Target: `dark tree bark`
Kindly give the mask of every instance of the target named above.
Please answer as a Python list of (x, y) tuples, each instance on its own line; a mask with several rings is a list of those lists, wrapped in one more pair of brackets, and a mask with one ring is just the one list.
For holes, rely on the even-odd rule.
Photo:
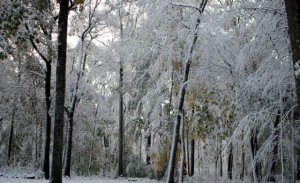
[[(285, 0), (285, 4), (287, 15), (287, 16), (289, 31), (291, 45), (292, 57), (294, 66), (296, 69), (296, 65), (300, 65), (300, 14), (300, 1), (298, 0)], [(298, 111), (300, 108), (300, 77), (299, 75), (295, 77), (296, 89), (297, 102), (298, 106)], [(297, 179), (300, 179), (300, 158), (298, 155), (297, 160)], [(299, 147), (298, 150), (299, 152)]]
[(190, 175), (190, 156), (189, 143), (188, 128), (187, 130), (188, 125), (188, 121), (186, 121), (187, 125), (186, 123), (187, 128), (186, 126), (186, 132), (185, 130), (186, 134), (186, 144), (185, 142), (186, 146), (186, 163), (188, 164), (186, 164), (188, 172), (187, 170), (187, 174)]
[(123, 164), (124, 142), (124, 132), (123, 128), (124, 124), (124, 119), (123, 102), (123, 94), (122, 90), (123, 86), (123, 66), (121, 66), (119, 72), (120, 79), (119, 94), (119, 144), (118, 169), (118, 176), (123, 176), (124, 174), (123, 170), (124, 170)]
[(218, 158), (216, 158), (215, 161), (215, 175), (217, 179), (218, 173)]
[(240, 179), (243, 180), (244, 180), (245, 168), (245, 153), (243, 148), (242, 152), (241, 165), (242, 166), (241, 170)]
[(146, 160), (147, 165), (150, 165), (151, 162), (149, 161), (151, 160), (149, 155), (149, 151), (151, 146), (151, 135), (150, 133), (147, 137), (147, 145), (146, 149), (147, 147), (146, 153), (147, 151)]
[(191, 150), (190, 165), (190, 171), (189, 176), (193, 176), (194, 174), (194, 167), (195, 153), (195, 141), (193, 138), (191, 141)]
[[(123, 158), (124, 152), (124, 129), (123, 131), (124, 125), (124, 113), (123, 104), (124, 106), (123, 97), (123, 63), (122, 56), (120, 53), (119, 57), (120, 61), (119, 76), (119, 142), (118, 146), (119, 150), (118, 157), (118, 176), (123, 176), (124, 174), (124, 162)], [(120, 1), (119, 14), (119, 19), (120, 39), (120, 46), (122, 46), (123, 38), (123, 19), (122, 10), (123, 2), (122, 0)]]
[(184, 109), (182, 115), (182, 120), (180, 132), (181, 152), (180, 168), (179, 177), (179, 183), (182, 183), (183, 181), (184, 172), (185, 158), (185, 144), (184, 142), (185, 138), (184, 136), (185, 128), (184, 111)]
[[(258, 145), (257, 139), (258, 129), (254, 129), (253, 131), (252, 129), (250, 142), (252, 157), (252, 159), (255, 160), (255, 157), (259, 148)], [(255, 162), (253, 178), (255, 181), (257, 178), (259, 182), (261, 175), (261, 168), (260, 168), (261, 166), (259, 162)]]
[[(68, 130), (68, 134), (67, 147), (66, 158), (66, 162), (64, 172), (64, 176), (70, 177), (71, 163), (72, 147), (73, 132), (74, 120), (74, 111), (70, 111), (68, 114), (68, 124), (69, 122)], [(74, 108), (75, 111), (75, 106)], [(75, 103), (73, 104), (75, 105)], [(75, 98), (76, 100), (76, 97)]]
[(274, 176), (276, 173), (276, 168), (278, 156), (279, 137), (280, 133), (280, 129), (278, 129), (278, 126), (280, 122), (280, 116), (279, 112), (280, 112), (279, 110), (277, 116), (276, 114), (276, 119), (274, 123), (274, 131), (275, 129), (274, 135), (275, 139), (274, 137), (274, 146), (272, 151), (272, 155), (271, 170), (271, 174), (268, 178), (268, 181), (271, 182), (275, 182), (276, 180)]
[(50, 183), (62, 183), (62, 162), (63, 140), (64, 116), (65, 93), (66, 79), (66, 62), (67, 40), (68, 14), (68, 0), (60, 0), (60, 9), (58, 19), (58, 41), (57, 56), (56, 79), (56, 91), (55, 110), (54, 133), (53, 151), (51, 173), (51, 178)]
[(14, 132), (14, 127), (15, 119), (14, 121), (16, 110), (16, 106), (17, 105), (13, 104), (14, 105), (12, 110), (11, 119), (11, 125), (9, 138), (8, 151), (8, 156), (7, 163), (8, 167), (10, 165), (11, 153), (13, 140)]
[(51, 129), (51, 117), (49, 113), (51, 105), (51, 99), (50, 101), (51, 91), (51, 61), (47, 61), (49, 62), (46, 62), (46, 70), (45, 75), (46, 73), (45, 82), (45, 94), (46, 112), (46, 125), (45, 132), (46, 130), (45, 137), (44, 156), (43, 169), (44, 174), (45, 172), (45, 179), (49, 180), (50, 168), (50, 147)]
[(233, 148), (232, 144), (230, 144), (229, 149), (228, 162), (228, 166), (227, 171), (228, 177), (231, 181), (232, 179), (233, 175), (232, 177), (233, 165)]
[[(285, 0), (285, 4), (286, 8), (287, 16), (289, 30), (288, 30), (290, 37), (291, 46), (292, 56), (294, 67), (296, 64), (300, 64), (299, 62), (300, 58), (300, 1), (296, 0)], [(300, 105), (300, 77), (298, 76), (299, 77), (295, 77), (296, 81), (296, 92), (298, 101), (298, 109)]]
[(220, 164), (220, 171), (219, 169), (220, 173), (220, 177), (223, 177), (223, 165), (222, 152), (222, 143), (220, 146), (219, 158)]
[(150, 133), (147, 137), (147, 147), (151, 147), (151, 135)]

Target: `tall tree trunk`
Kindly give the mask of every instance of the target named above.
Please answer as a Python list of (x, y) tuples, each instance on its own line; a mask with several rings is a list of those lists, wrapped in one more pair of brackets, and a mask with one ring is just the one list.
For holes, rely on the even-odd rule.
[(56, 91), (55, 110), (54, 133), (53, 151), (51, 172), (51, 176), (50, 183), (62, 183), (62, 162), (63, 140), (64, 116), (65, 93), (66, 79), (66, 62), (67, 40), (68, 14), (68, 0), (60, 0), (60, 9), (58, 19), (58, 40), (57, 57), (56, 80)]
[(176, 162), (176, 157), (177, 149), (179, 134), (180, 125), (183, 111), (183, 106), (185, 98), (186, 89), (186, 85), (189, 77), (190, 68), (192, 63), (192, 57), (196, 44), (198, 37), (198, 28), (200, 24), (200, 16), (204, 10), (205, 6), (206, 6), (207, 0), (202, 0), (199, 6), (199, 13), (194, 30), (193, 38), (190, 46), (186, 63), (185, 67), (183, 80), (181, 84), (182, 84), (182, 86), (178, 95), (179, 97), (179, 104), (177, 110), (176, 120), (175, 122), (173, 134), (172, 145), (169, 160), (168, 172), (167, 183), (174, 183), (175, 166)]
[(257, 138), (258, 130), (256, 126), (256, 129), (252, 130), (251, 135), (250, 142), (252, 158), (253, 160), (254, 166), (252, 172), (253, 170), (253, 178), (255, 182), (257, 182), (257, 178), (259, 182), (261, 175), (261, 166), (259, 162), (255, 162), (256, 155), (258, 150), (258, 143)]
[(35, 131), (35, 150), (34, 165), (34, 169), (36, 170), (38, 166), (37, 167), (38, 161), (38, 146), (39, 148), (38, 143), (38, 123), (37, 118), (34, 119), (35, 121), (36, 126)]
[(147, 139), (147, 143), (146, 152), (147, 153), (146, 156), (146, 161), (147, 165), (150, 165), (151, 163), (150, 154), (149, 156), (150, 151), (149, 153), (151, 145), (151, 134), (150, 134), (145, 138)]
[(68, 132), (69, 126), (69, 122), (68, 119), (65, 123), (64, 131), (63, 134), (64, 132), (63, 139), (64, 143), (63, 148), (63, 155), (62, 159), (63, 165), (61, 166), (65, 168), (66, 166), (66, 164), (67, 150)]
[[(33, 47), (45, 63), (46, 64), (45, 75), (45, 88), (44, 92), (45, 92), (46, 115), (45, 116), (46, 120), (45, 127), (46, 125), (45, 132), (45, 137), (44, 154), (43, 171), (45, 174), (45, 179), (49, 180), (50, 168), (50, 162), (49, 164), (50, 158), (50, 148), (51, 128), (51, 117), (49, 111), (50, 111), (51, 103), (50, 97), (51, 95), (51, 75), (52, 65), (51, 67), (52, 59), (52, 47), (51, 43), (52, 39), (52, 27), (51, 27), (48, 32), (45, 27), (42, 26), (42, 29), (45, 35), (48, 39), (48, 46), (47, 44), (48, 50), (48, 58), (44, 55), (42, 53), (39, 49), (37, 45), (35, 43), (32, 37), (29, 39)], [(26, 29), (29, 30), (29, 26), (26, 26)], [(48, 8), (51, 9), (50, 5), (49, 3)]]
[(66, 162), (64, 172), (64, 176), (70, 177), (71, 163), (72, 148), (73, 134), (74, 118), (74, 111), (71, 111), (68, 115), (68, 134), (67, 147), (66, 158)]
[[(124, 174), (124, 164), (123, 160), (124, 150), (124, 131), (123, 129), (124, 125), (124, 121), (123, 96), (123, 62), (121, 52), (119, 56), (120, 61), (119, 76), (119, 142), (118, 164), (118, 176), (123, 176)], [(123, 22), (122, 18), (123, 0), (120, 0), (119, 15), (119, 19), (120, 39), (120, 47), (122, 47), (123, 37)]]
[(64, 173), (64, 176), (66, 176), (70, 177), (71, 163), (72, 147), (73, 135), (74, 117), (76, 106), (78, 99), (77, 94), (78, 96), (79, 85), (80, 79), (83, 72), (81, 72), (81, 63), (86, 61), (82, 59), (86, 59), (86, 57), (83, 57), (83, 46), (84, 38), (82, 38), (81, 42), (82, 46), (81, 51), (81, 56), (79, 66), (78, 64), (77, 76), (74, 93), (73, 94), (71, 97), (71, 104), (70, 108), (66, 109), (68, 118), (68, 133), (67, 144), (66, 161)]
[[(18, 94), (14, 94), (13, 104), (12, 108), (13, 107), (11, 115), (11, 125), (9, 137), (8, 150), (7, 164), (8, 166), (10, 165), (11, 155), (12, 147), (14, 132), (15, 115), (17, 107), (18, 98)], [(21, 63), (20, 57), (18, 54), (18, 70), (17, 83), (20, 84), (21, 75), (20, 71)]]
[(185, 128), (184, 122), (185, 124), (184, 117), (184, 112), (183, 110), (182, 117), (182, 122), (180, 131), (181, 143), (181, 157), (179, 177), (179, 183), (182, 183), (183, 181), (184, 172), (185, 158), (185, 145), (184, 140), (185, 140), (184, 136)]
[(186, 132), (185, 130), (186, 134), (186, 144), (185, 142), (186, 146), (186, 160), (187, 166), (186, 164), (187, 168), (188, 172), (187, 172), (189, 176), (190, 174), (190, 158), (189, 143), (189, 139), (188, 132), (189, 134), (188, 127), (188, 121), (186, 121)]
[[(218, 180), (218, 157), (216, 157), (214, 162), (215, 164), (215, 176), (216, 180)], [(216, 182), (217, 182), (218, 181), (216, 181)]]
[(195, 156), (194, 158), (195, 154), (195, 141), (193, 138), (191, 141), (191, 154), (190, 161), (191, 159), (190, 164), (190, 172), (189, 176), (193, 176), (194, 174), (194, 166), (195, 162), (194, 164)]
[(241, 170), (240, 179), (243, 180), (244, 180), (245, 168), (245, 155), (244, 148), (242, 148), (242, 152), (241, 165), (242, 166)]
[(119, 94), (119, 144), (118, 169), (118, 176), (123, 176), (124, 174), (123, 170), (124, 170), (123, 163), (124, 159), (123, 161), (124, 148), (123, 150), (124, 140), (124, 131), (123, 133), (124, 119), (123, 102), (123, 94), (122, 90), (123, 82), (123, 67), (121, 64), (119, 72), (120, 79)]
[(274, 175), (276, 174), (276, 167), (278, 160), (278, 150), (279, 142), (280, 128), (279, 130), (278, 126), (280, 122), (280, 112), (279, 110), (277, 116), (276, 114), (276, 119), (274, 123), (274, 141), (274, 146), (272, 151), (272, 155), (271, 170), (271, 174), (268, 178), (268, 181), (271, 182), (275, 182), (276, 180)]
[[(220, 166), (220, 177), (223, 177), (223, 165), (222, 154), (222, 150), (219, 154)], [(219, 148), (222, 149), (222, 148), (223, 147)]]
[(233, 166), (233, 147), (231, 143), (229, 146), (228, 164), (227, 173), (228, 174), (228, 178), (231, 180), (232, 180)]
[(15, 119), (16, 107), (16, 99), (14, 99), (14, 101), (11, 117), (11, 122), (10, 133), (9, 137), (8, 152), (8, 156), (7, 163), (8, 167), (10, 165), (11, 155), (12, 146), (14, 133), (14, 125), (15, 121), (14, 117)]
[[(295, 76), (296, 90), (298, 108), (298, 112), (300, 108), (300, 78), (299, 74), (300, 56), (300, 1), (298, 0), (285, 0), (285, 4), (287, 15), (287, 16), (289, 31), (291, 46), (292, 56), (294, 67), (294, 68), (299, 71), (295, 73), (298, 74)], [(297, 179), (300, 179), (300, 159), (299, 154), (297, 158), (296, 156), (297, 162)], [(299, 148), (298, 146), (298, 151), (300, 151)]]
[(49, 180), (50, 170), (50, 147), (51, 129), (51, 117), (49, 111), (50, 111), (51, 103), (50, 97), (51, 95), (51, 61), (47, 62), (46, 63), (46, 70), (45, 75), (46, 73), (45, 82), (45, 94), (46, 112), (46, 120), (45, 137), (44, 154), (43, 171), (45, 174), (45, 179)]

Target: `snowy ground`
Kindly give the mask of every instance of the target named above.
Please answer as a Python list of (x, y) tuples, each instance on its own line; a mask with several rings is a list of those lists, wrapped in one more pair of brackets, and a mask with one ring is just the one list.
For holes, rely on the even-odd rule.
[[(163, 183), (163, 181), (152, 180), (147, 178), (123, 178), (113, 179), (107, 178), (87, 177), (73, 177), (75, 178), (68, 179), (64, 178), (63, 183)], [(50, 181), (43, 179), (31, 179), (2, 177), (4, 176), (0, 177), (0, 183), (47, 183)], [(224, 180), (216, 181), (212, 179), (208, 180), (194, 179), (190, 179), (186, 181), (183, 182), (190, 183), (243, 183), (240, 181), (228, 181)], [(300, 181), (297, 181), (297, 183), (300, 183)]]
[[(64, 178), (63, 183), (163, 183), (166, 181), (161, 181), (153, 180), (146, 178), (120, 178), (116, 179), (110, 178), (87, 177), (74, 177), (70, 179), (68, 179)], [(50, 182), (44, 179), (33, 179), (15, 178), (9, 177), (11, 178), (5, 177), (0, 177), (0, 183), (48, 183)], [(192, 177), (194, 178), (189, 178), (184, 181), (184, 183), (251, 183), (247, 181), (242, 182), (240, 181), (217, 180), (213, 179), (215, 178), (208, 179), (204, 179), (198, 178)]]
[[(4, 166), (6, 167), (0, 167), (0, 183), (50, 183), (48, 182), (50, 181), (43, 179), (43, 174), (41, 170), (34, 171), (33, 168), (27, 167), (10, 167)], [(63, 179), (63, 183), (162, 183), (154, 179), (144, 178), (123, 178), (95, 177), (87, 177), (75, 176), (75, 175), (70, 178), (65, 178)], [(27, 179), (29, 178), (34, 178), (32, 179)]]
[[(29, 168), (16, 168), (4, 167), (0, 167), (0, 183), (49, 183), (49, 181), (44, 179), (26, 179), (29, 178), (36, 178), (43, 177), (42, 172), (39, 170), (34, 173), (27, 173), (30, 172), (34, 172)], [(98, 177), (88, 177), (72, 176), (72, 178), (64, 178), (63, 183), (162, 183), (166, 181), (159, 181), (154, 179), (144, 178), (117, 178), (117, 179), (105, 177), (102, 178)], [(191, 177), (185, 177), (184, 183), (252, 183), (250, 179), (242, 181), (238, 180), (233, 181), (226, 179), (217, 179), (214, 177), (196, 176)], [(298, 180), (297, 183), (300, 183)], [(285, 183), (286, 181), (282, 181)]]
[[(63, 182), (66, 183), (158, 183), (158, 181), (144, 178), (145, 179), (138, 178), (118, 179), (100, 178), (92, 177), (94, 178), (82, 177), (73, 177), (75, 178), (68, 179), (64, 179)], [(18, 178), (14, 178), (0, 177), (0, 183), (48, 183), (49, 181), (42, 179), (30, 179)]]

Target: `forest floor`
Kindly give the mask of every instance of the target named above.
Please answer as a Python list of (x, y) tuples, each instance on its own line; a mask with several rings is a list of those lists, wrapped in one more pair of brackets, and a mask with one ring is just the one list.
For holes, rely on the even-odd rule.
[[(105, 178), (87, 177), (76, 177), (69, 179), (64, 178), (63, 182), (66, 183), (157, 183), (160, 181), (143, 178), (123, 178), (113, 179)], [(0, 177), (0, 183), (47, 183), (50, 181), (43, 179), (30, 179), (18, 178), (4, 177)]]
[[(118, 179), (108, 178), (88, 177), (74, 177), (72, 178), (65, 178), (63, 179), (63, 183), (162, 183), (166, 181), (159, 181), (147, 178), (116, 178)], [(48, 183), (49, 181), (50, 180), (40, 179), (31, 179), (7, 177), (2, 176), (1, 178), (0, 176), (0, 183)], [(190, 179), (183, 182), (188, 183), (215, 183), (217, 182), (212, 179), (208, 180), (194, 179)], [(241, 181), (235, 181), (221, 180), (217, 183), (242, 183)], [(251, 182), (245, 181), (243, 183), (249, 183)], [(300, 181), (297, 181), (297, 183), (300, 183)]]
[[(5, 167), (0, 167), (0, 183), (47, 183), (50, 181), (43, 178), (43, 174), (41, 170), (33, 171), (33, 169), (28, 167), (11, 167), (3, 166)], [(70, 178), (63, 177), (63, 183), (160, 183), (160, 182), (154, 179), (144, 178), (119, 178), (103, 177), (99, 177), (95, 176), (91, 177), (77, 176), (75, 175)]]
[[(50, 181), (43, 179), (43, 173), (39, 170), (34, 173), (27, 173), (32, 172), (30, 168), (29, 169), (25, 168), (16, 168), (0, 167), (0, 183), (47, 183)], [(62, 183), (161, 183), (166, 182), (165, 180), (159, 181), (154, 179), (144, 178), (116, 178), (102, 177), (98, 177), (94, 176), (94, 177), (73, 176), (70, 178), (64, 178)], [(217, 180), (213, 177), (194, 176), (192, 177), (184, 177), (184, 183), (251, 183), (250, 179), (244, 181), (236, 180), (221, 179)], [(297, 183), (300, 183), (298, 180)]]

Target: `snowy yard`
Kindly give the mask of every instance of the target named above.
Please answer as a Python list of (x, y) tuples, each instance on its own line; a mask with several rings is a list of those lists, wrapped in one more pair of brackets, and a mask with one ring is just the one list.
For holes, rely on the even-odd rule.
[[(39, 170), (34, 172), (31, 168), (25, 167), (0, 167), (0, 183), (48, 183), (49, 181), (43, 178), (42, 172)], [(143, 178), (126, 178), (100, 177), (94, 176), (90, 177), (78, 176), (74, 175), (70, 178), (63, 178), (63, 182), (66, 183), (159, 183), (160, 181), (155, 180), (155, 179)], [(34, 179), (29, 179), (29, 177), (31, 177)], [(34, 177), (38, 177), (35, 180)]]
[[(160, 181), (154, 179), (144, 178), (120, 178), (98, 177), (90, 177), (76, 176), (72, 176), (72, 178), (63, 178), (63, 183), (163, 183), (167, 181), (164, 179)], [(37, 175), (37, 173), (33, 174), (29, 174), (22, 172), (21, 173), (21, 169), (17, 169), (14, 171), (0, 172), (0, 183), (49, 183), (49, 181), (44, 179), (27, 179), (23, 177), (29, 177), (32, 175)], [(243, 181), (239, 180), (229, 180), (226, 178), (220, 178), (216, 179), (216, 177), (209, 177), (201, 176), (197, 175), (199, 176), (187, 177), (184, 178), (184, 183), (252, 183), (252, 181), (248, 178)], [(300, 183), (299, 179), (298, 181), (297, 179), (296, 183)], [(288, 181), (283, 181), (283, 183), (287, 182)], [(270, 183), (268, 182), (262, 182), (265, 183)]]
[[(98, 178), (94, 177), (93, 178), (89, 177), (73, 177), (75, 178), (68, 179), (64, 179), (63, 182), (66, 183), (155, 183), (159, 182), (159, 181), (143, 178), (144, 179), (139, 178), (117, 179), (102, 178)], [(16, 178), (0, 177), (0, 183), (46, 183), (50, 182), (44, 179), (30, 179)]]

